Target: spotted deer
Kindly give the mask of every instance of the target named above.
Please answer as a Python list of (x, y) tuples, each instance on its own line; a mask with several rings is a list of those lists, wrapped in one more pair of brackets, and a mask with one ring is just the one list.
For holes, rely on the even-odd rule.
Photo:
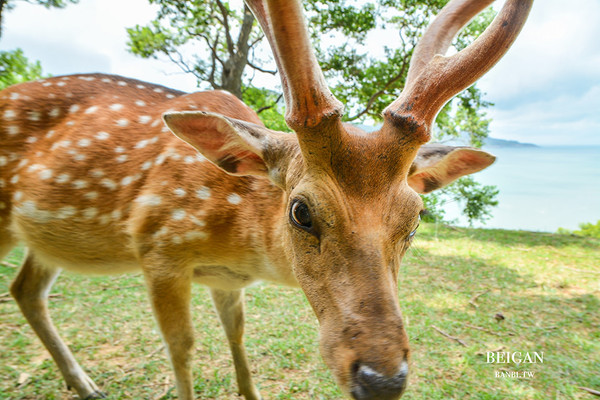
[(126, 78), (98, 74), (57, 77), (14, 86), (0, 92), (0, 258), (18, 242), (26, 244), (29, 253), (10, 289), (20, 308), (58, 365), (67, 383), (83, 399), (103, 398), (101, 391), (77, 363), (50, 320), (47, 308), (47, 294), (61, 269), (104, 274), (141, 270), (175, 375), (179, 399), (194, 398), (190, 368), (193, 337), (190, 308), (191, 282), (208, 285), (230, 344), (240, 393), (248, 400), (261, 398), (252, 380), (242, 340), (244, 287), (260, 280), (302, 288), (320, 324), (321, 353), (343, 392), (355, 399), (398, 399), (406, 387), (410, 351), (399, 305), (397, 282), (400, 260), (412, 241), (423, 205), (419, 196), (492, 164), (494, 157), (480, 150), (426, 144), (435, 116), (444, 104), (490, 69), (509, 48), (525, 21), (533, 0), (508, 0), (492, 24), (472, 45), (449, 57), (443, 57), (456, 33), (492, 0), (452, 0), (429, 27), (414, 52), (404, 91), (384, 112), (382, 129), (369, 134), (341, 121), (343, 108), (327, 87), (312, 50), (298, 0), (247, 0), (271, 45), (281, 77), (286, 106), (286, 120), (295, 135), (265, 129), (255, 112), (223, 90), (188, 94)]

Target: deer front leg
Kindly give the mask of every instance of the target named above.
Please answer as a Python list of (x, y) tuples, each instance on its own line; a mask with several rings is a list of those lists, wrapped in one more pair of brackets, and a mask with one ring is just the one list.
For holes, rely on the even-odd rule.
[(253, 383), (243, 342), (244, 320), (243, 290), (230, 291), (226, 291), (215, 289), (211, 289), (211, 294), (227, 337), (234, 361), (239, 391), (247, 400), (260, 400), (260, 395)]
[(93, 381), (87, 376), (59, 335), (48, 313), (47, 300), (49, 291), (60, 270), (43, 267), (36, 264), (33, 255), (30, 253), (22, 265), (18, 275), (11, 285), (11, 293), (29, 323), (57, 364), (69, 388), (74, 388), (81, 399), (96, 399), (105, 398)]
[(175, 376), (177, 391), (179, 400), (193, 400), (193, 382), (191, 370), (192, 349), (194, 340), (190, 309), (191, 283), (189, 274), (159, 267), (157, 268), (145, 268), (144, 271), (151, 301)]

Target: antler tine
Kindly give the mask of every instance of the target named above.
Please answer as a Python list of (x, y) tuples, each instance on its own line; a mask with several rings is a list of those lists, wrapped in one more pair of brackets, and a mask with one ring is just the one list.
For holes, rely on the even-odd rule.
[(430, 139), (431, 127), (439, 111), (447, 101), (476, 81), (497, 63), (510, 47), (518, 35), (528, 16), (533, 0), (507, 0), (502, 9), (484, 33), (466, 48), (448, 58), (441, 55), (448, 49), (454, 36), (474, 16), (490, 4), (494, 0), (452, 0), (442, 10), (436, 19), (426, 31), (414, 52), (405, 87), (399, 98), (392, 103), (384, 110), (385, 126), (389, 129), (398, 129), (409, 134), (413, 140), (423, 144)]
[(323, 123), (332, 119), (340, 120), (343, 110), (343, 105), (333, 96), (326, 83), (311, 46), (300, 3), (296, 0), (246, 0), (247, 5), (251, 9), (262, 28), (269, 41), (280, 73), (286, 105), (286, 122), (298, 135), (300, 139), (311, 132)]

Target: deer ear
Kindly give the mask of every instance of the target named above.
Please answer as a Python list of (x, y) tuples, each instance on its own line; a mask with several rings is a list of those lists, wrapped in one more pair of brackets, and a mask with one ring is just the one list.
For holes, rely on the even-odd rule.
[(495, 161), (496, 157), (491, 154), (479, 149), (467, 147), (457, 147), (435, 144), (431, 144), (422, 146), (411, 166), (407, 179), (410, 186), (419, 193), (425, 194), (447, 185), (462, 176), (474, 173), (484, 169), (490, 165)]
[(163, 115), (164, 121), (174, 134), (195, 148), (210, 161), (223, 170), (232, 175), (256, 175), (269, 176), (271, 168), (277, 165), (269, 165), (277, 162), (272, 155), (278, 153), (277, 148), (281, 141), (282, 133), (270, 130), (262, 126), (212, 113), (195, 112), (171, 112)]

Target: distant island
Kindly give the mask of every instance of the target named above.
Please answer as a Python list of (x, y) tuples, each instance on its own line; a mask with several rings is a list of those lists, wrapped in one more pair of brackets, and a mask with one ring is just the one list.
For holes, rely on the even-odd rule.
[[(496, 139), (498, 138), (487, 137), (484, 141), (484, 146), (493, 148), (502, 147), (514, 148), (521, 147), (536, 148), (541, 146), (535, 144), (529, 143), (525, 143), (514, 140)], [(456, 139), (444, 140), (443, 143), (450, 145), (466, 145), (463, 143), (468, 143), (468, 139), (467, 135), (464, 135), (460, 138)], [(376, 127), (370, 125), (358, 124), (353, 124), (367, 132), (372, 132), (380, 128)]]
[(484, 141), (484, 146), (487, 147), (541, 147), (537, 145), (530, 143), (525, 143), (514, 140), (507, 140), (488, 137)]

